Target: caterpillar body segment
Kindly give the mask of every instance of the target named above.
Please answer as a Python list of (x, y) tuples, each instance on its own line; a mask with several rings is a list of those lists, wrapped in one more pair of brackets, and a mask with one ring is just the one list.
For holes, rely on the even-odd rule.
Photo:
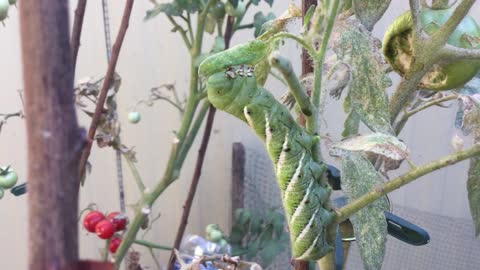
[(333, 250), (332, 246), (327, 241), (326, 227), (334, 220), (334, 214), (325, 207), (329, 199), (331, 189), (325, 182), (321, 180), (327, 168), (325, 164), (316, 162), (312, 155), (312, 150), (318, 138), (310, 134), (297, 124), (286, 107), (281, 104), (265, 89), (257, 85), (253, 72), (244, 72), (244, 66), (230, 68), (226, 71), (215, 73), (208, 78), (207, 84), (208, 98), (212, 105), (219, 109), (231, 114), (246, 122), (265, 143), (270, 157), (274, 165), (275, 173), (281, 192), (282, 200), (288, 222), (293, 256), (298, 259), (307, 260), (317, 260)]

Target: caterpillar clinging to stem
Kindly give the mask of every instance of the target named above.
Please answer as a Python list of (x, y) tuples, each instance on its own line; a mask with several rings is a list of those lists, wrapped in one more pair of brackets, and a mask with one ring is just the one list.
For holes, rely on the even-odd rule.
[(331, 190), (326, 182), (322, 180), (327, 167), (324, 163), (316, 162), (313, 157), (312, 150), (319, 138), (311, 134), (297, 124), (287, 108), (276, 100), (267, 90), (257, 84), (255, 77), (253, 65), (257, 63), (269, 53), (269, 44), (255, 39), (254, 43), (241, 45), (207, 58), (200, 66), (199, 71), (201, 76), (207, 76), (207, 86), (208, 98), (212, 105), (221, 110), (233, 115), (247, 123), (265, 143), (270, 157), (274, 165), (275, 173), (281, 192), (283, 204), (288, 222), (293, 255), (296, 259), (305, 260), (317, 260), (333, 250), (327, 239), (326, 227), (334, 220), (334, 213), (327, 208)]

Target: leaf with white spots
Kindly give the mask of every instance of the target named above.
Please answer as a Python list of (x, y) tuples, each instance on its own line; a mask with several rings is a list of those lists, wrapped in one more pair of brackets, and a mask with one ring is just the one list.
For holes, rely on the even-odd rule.
[[(382, 269), (381, 268), (385, 253), (385, 247), (387, 235), (387, 225), (384, 213), (388, 208), (388, 203), (385, 196), (362, 209), (350, 218), (353, 225), (355, 234), (365, 269), (370, 270)], [(352, 152), (343, 156), (342, 163), (341, 177), (342, 181), (342, 189), (350, 202), (369, 192), (377, 186), (380, 182), (379, 176), (371, 163), (359, 153)]]
[(382, 156), (388, 160), (401, 161), (409, 156), (409, 152), (406, 145), (397, 138), (393, 136), (380, 133), (374, 133), (372, 134), (353, 137), (334, 144), (331, 147), (330, 154), (334, 156), (342, 156), (350, 152), (371, 153)]
[(383, 15), (389, 6), (391, 1), (392, 0), (355, 0), (353, 1), (355, 13), (362, 23), (367, 29), (371, 31), (376, 23)]
[(332, 47), (336, 54), (339, 60), (346, 64), (350, 68), (349, 81), (347, 88), (348, 92), (345, 102), (346, 113), (354, 112), (366, 126), (375, 132), (379, 132), (387, 134), (393, 134), (393, 130), (390, 123), (390, 117), (388, 103), (388, 99), (385, 89), (391, 85), (391, 81), (385, 72), (385, 60), (380, 51), (380, 41), (374, 38), (368, 30), (354, 17), (351, 17), (337, 22), (332, 35)]

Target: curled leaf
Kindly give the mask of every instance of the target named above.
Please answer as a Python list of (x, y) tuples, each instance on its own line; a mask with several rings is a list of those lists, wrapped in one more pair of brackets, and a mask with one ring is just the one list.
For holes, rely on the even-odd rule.
[(371, 153), (382, 156), (388, 160), (401, 161), (409, 156), (409, 152), (406, 145), (397, 138), (393, 136), (380, 133), (374, 133), (368, 135), (352, 137), (332, 145), (330, 152), (331, 155), (336, 156), (343, 156), (347, 153), (352, 152), (367, 153), (365, 154)]

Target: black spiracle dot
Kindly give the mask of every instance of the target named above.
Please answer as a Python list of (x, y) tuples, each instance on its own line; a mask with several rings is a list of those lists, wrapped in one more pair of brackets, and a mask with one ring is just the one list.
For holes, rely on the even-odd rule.
[(247, 110), (246, 113), (249, 115), (251, 115), (251, 111)]
[(307, 200), (306, 199), (305, 204), (309, 204), (310, 202), (311, 201)]
[(269, 131), (272, 132), (275, 130), (273, 128), (269, 128)]
[(300, 174), (299, 173), (298, 178), (301, 178), (302, 176), (302, 174)]
[(291, 148), (287, 147), (288, 148), (284, 148), (284, 152), (288, 152), (291, 151)]

